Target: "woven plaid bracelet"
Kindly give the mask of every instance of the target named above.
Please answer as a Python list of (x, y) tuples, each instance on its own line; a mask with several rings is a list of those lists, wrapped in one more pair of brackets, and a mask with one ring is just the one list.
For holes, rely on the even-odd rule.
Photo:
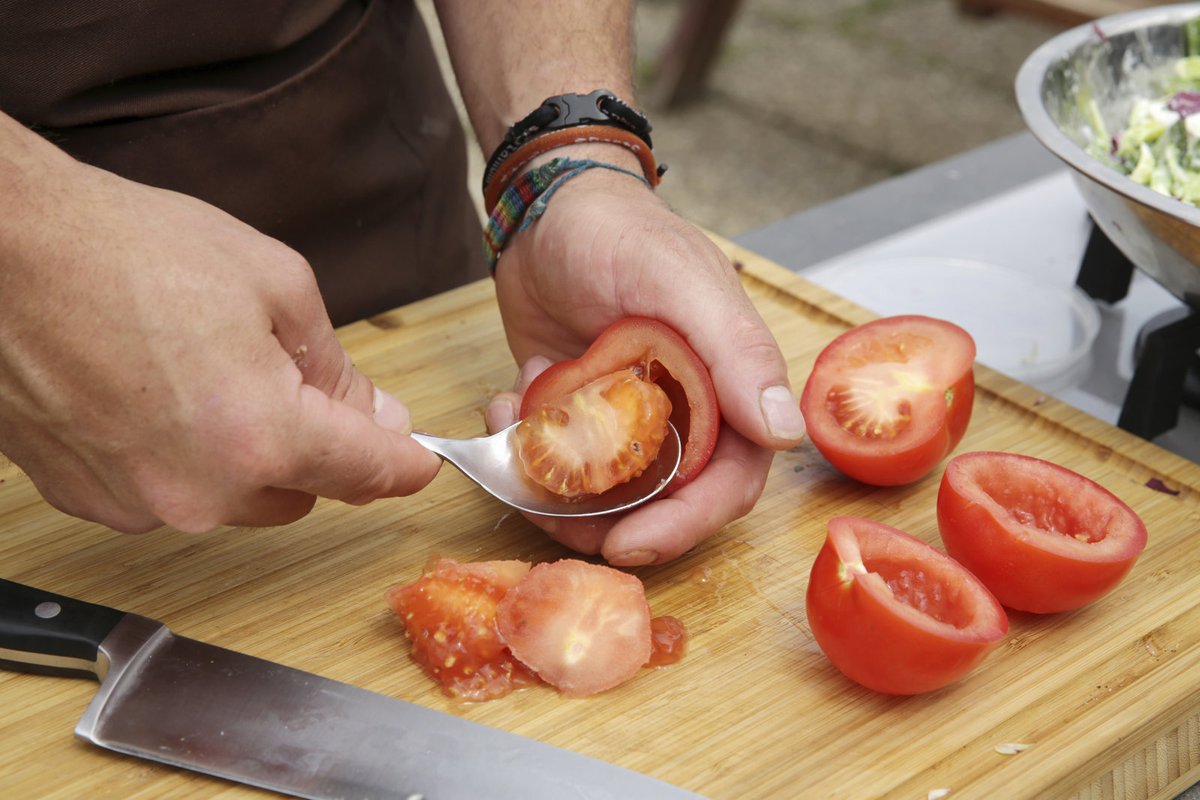
[(501, 196), (487, 221), (484, 231), (484, 250), (489, 269), (494, 274), (501, 253), (514, 232), (524, 231), (544, 214), (549, 200), (562, 184), (591, 168), (603, 168), (632, 176), (649, 187), (650, 183), (643, 175), (612, 164), (588, 159), (582, 160), (557, 158), (519, 177)]

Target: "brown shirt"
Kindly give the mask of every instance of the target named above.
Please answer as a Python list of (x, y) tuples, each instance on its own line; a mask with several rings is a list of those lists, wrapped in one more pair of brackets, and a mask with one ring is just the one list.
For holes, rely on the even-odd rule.
[(478, 221), (467, 193), (464, 137), (419, 14), (409, 0), (102, 0), (0, 0), (0, 108), (80, 159), (138, 181), (183, 192), (213, 204), (300, 251), (311, 262), (335, 325), (358, 319), (483, 276)]

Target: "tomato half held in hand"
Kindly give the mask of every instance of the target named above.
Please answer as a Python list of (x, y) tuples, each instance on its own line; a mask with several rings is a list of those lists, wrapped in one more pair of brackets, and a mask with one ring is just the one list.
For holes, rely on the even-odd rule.
[(598, 494), (638, 476), (656, 459), (667, 433), (671, 404), (665, 392), (653, 382), (643, 379), (632, 369), (625, 369), (594, 380), (573, 392), (539, 407), (523, 418), (516, 430), (519, 457), (529, 477), (555, 494), (569, 498)]
[(912, 315), (883, 318), (851, 329), (831, 342), (818, 356), (801, 398), (801, 409), (813, 444), (831, 464), (851, 478), (876, 486), (895, 486), (911, 483), (929, 474), (960, 441), (970, 420), (974, 396), (975, 342), (965, 330), (949, 322), (928, 317)]
[(1085, 477), (1056, 464), (1028, 456), (997, 452), (975, 452), (958, 455), (948, 463), (939, 489), (937, 508), (940, 533), (948, 552), (981, 579), (1006, 607), (1043, 614), (1078, 609), (1111, 591), (1129, 571), (1147, 543), (1147, 529), (1138, 515), (1111, 492)]
[(928, 692), (950, 684), (977, 666), (1008, 632), (1008, 620), (999, 603), (987, 589), (960, 564), (924, 542), (882, 523), (855, 517), (836, 517), (829, 521), (826, 540), (813, 565), (807, 592), (807, 617), (815, 639), (831, 662), (847, 677), (877, 692), (905, 695)]
[[(555, 363), (533, 380), (524, 395), (520, 415), (523, 419), (537, 409), (569, 394), (600, 377), (632, 367), (643, 378), (654, 382), (666, 393), (671, 405), (670, 420), (680, 435), (683, 448), (679, 469), (667, 491), (672, 491), (693, 479), (709, 460), (715, 446), (721, 419), (715, 391), (706, 366), (681, 336), (665, 324), (648, 318), (630, 317), (619, 321), (605, 329), (580, 358)], [(582, 456), (599, 467), (610, 457), (606, 448), (594, 453), (585, 451)]]

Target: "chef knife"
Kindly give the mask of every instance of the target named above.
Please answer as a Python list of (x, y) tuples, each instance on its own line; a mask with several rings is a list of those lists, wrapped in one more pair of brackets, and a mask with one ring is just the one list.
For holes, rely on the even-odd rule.
[(0, 579), (0, 666), (24, 671), (100, 678), (100, 688), (76, 728), (76, 735), (105, 748), (304, 798), (403, 798), (407, 800), (456, 800), (460, 798), (594, 798), (598, 800), (695, 800), (700, 796), (633, 771), (520, 736), (247, 655), (179, 636), (157, 621)]

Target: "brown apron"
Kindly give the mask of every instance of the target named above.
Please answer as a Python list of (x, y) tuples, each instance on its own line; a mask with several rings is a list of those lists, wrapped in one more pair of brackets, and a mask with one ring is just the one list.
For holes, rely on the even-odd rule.
[(311, 263), (335, 325), (362, 318), (486, 275), (479, 240), (480, 227), (466, 185), (465, 138), (419, 14), (410, 0), (58, 0), (0, 0), (0, 108), (80, 159), (129, 178), (201, 198), (301, 252)]

